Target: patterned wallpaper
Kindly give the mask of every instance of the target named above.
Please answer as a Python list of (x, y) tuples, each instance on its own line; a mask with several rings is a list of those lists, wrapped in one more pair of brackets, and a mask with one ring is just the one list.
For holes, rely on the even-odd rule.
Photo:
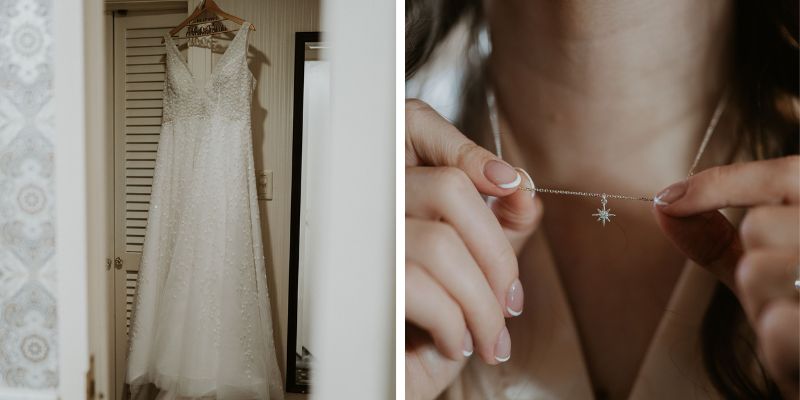
[(53, 167), (54, 111), (52, 103), (52, 16), (53, 0), (0, 0), (0, 388), (44, 389), (57, 387), (56, 272), (54, 258), (54, 194)]

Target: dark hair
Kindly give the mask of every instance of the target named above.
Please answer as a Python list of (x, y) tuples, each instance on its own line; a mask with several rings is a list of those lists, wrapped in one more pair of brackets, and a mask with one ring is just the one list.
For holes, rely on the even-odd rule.
[[(798, 4), (797, 0), (762, 2), (751, 0), (736, 0), (733, 36), (733, 101), (738, 108), (741, 123), (737, 134), (755, 159), (779, 157), (798, 153), (798, 117), (796, 107), (799, 92), (798, 73), (800, 69), (798, 61)], [(722, 284), (718, 285), (704, 317), (701, 334), (704, 366), (711, 382), (725, 399), (781, 399), (780, 392), (762, 367), (755, 350), (755, 337), (734, 294)], [(463, 19), (471, 28), (474, 44), (483, 20), (482, 0), (406, 0), (406, 79), (411, 78), (431, 57), (438, 44), (442, 42), (453, 27)], [(465, 55), (468, 68), (464, 83), (461, 113), (455, 124), (479, 143), (486, 143), (486, 137), (475, 137), (486, 131), (475, 127), (485, 126), (486, 111), (484, 77), (485, 68), (474, 45), (470, 47)], [(753, 374), (754, 361), (759, 373)]]

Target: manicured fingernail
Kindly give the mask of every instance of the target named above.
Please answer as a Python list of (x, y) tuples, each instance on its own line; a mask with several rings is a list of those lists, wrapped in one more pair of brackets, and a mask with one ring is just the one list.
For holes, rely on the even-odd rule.
[(686, 190), (686, 182), (682, 181), (671, 185), (657, 194), (654, 198), (654, 204), (657, 206), (665, 206), (673, 203), (677, 201), (685, 194)]
[(503, 327), (498, 337), (495, 347), (495, 358), (499, 363), (505, 362), (509, 360), (511, 355), (510, 354), (511, 347), (510, 336), (508, 331), (506, 327)]
[(512, 284), (509, 289), (507, 293), (506, 304), (506, 310), (510, 315), (515, 317), (521, 315), (523, 308), (523, 299), (524, 295), (521, 283), (517, 278)]
[(464, 344), (463, 348), (462, 353), (466, 358), (470, 357), (473, 353), (473, 344), (471, 336), (469, 332), (466, 332), (466, 334), (464, 340)]
[(536, 187), (534, 182), (532, 178), (528, 172), (522, 168), (516, 167), (515, 170), (520, 176), (524, 176), (528, 181), (528, 189), (530, 189), (530, 193), (532, 199), (536, 194), (536, 190), (535, 192)]
[(502, 189), (509, 189), (517, 187), (521, 182), (521, 176), (509, 165), (503, 162), (496, 160), (490, 160), (484, 167), (484, 174), (486, 178)]

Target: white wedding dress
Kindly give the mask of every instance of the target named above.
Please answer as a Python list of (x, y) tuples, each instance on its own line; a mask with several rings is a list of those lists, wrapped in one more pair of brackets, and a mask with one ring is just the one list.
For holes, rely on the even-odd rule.
[(127, 377), (133, 398), (184, 399), (283, 399), (283, 392), (274, 349), (254, 173), (250, 110), (255, 81), (247, 65), (247, 36), (249, 24), (245, 22), (219, 60), (207, 83), (197, 82), (169, 35), (165, 37), (167, 73), (164, 94), (164, 111), (134, 311), (131, 322)]

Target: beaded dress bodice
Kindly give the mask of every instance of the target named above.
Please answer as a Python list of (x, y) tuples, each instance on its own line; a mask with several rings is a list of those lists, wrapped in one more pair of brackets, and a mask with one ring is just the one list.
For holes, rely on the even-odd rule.
[(247, 66), (246, 35), (249, 24), (245, 22), (215, 66), (214, 70), (206, 82), (199, 81), (190, 70), (186, 61), (180, 53), (172, 38), (166, 36), (166, 56), (171, 67), (167, 71), (165, 82), (164, 105), (164, 124), (182, 118), (206, 118), (213, 116), (239, 121), (249, 121), (252, 92), (255, 85), (255, 79)]

